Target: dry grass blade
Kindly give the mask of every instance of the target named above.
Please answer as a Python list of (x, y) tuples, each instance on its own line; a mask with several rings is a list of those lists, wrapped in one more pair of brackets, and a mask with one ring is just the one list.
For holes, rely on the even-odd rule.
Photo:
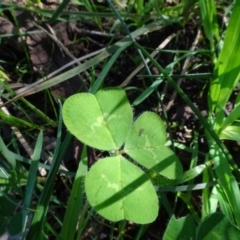
[[(168, 105), (166, 107), (166, 111), (169, 111), (173, 105), (174, 103), (175, 98), (176, 98), (177, 93), (176, 91), (172, 93), (170, 100), (168, 103)], [(188, 66), (191, 59), (191, 56), (190, 56), (188, 57), (187, 57), (183, 65), (183, 68), (181, 72), (181, 75), (185, 75), (187, 72)], [(201, 32), (199, 28), (195, 39), (190, 49), (190, 51), (194, 51), (196, 47), (200, 37)], [(182, 78), (177, 81), (177, 85), (180, 86), (182, 82), (183, 79)]]
[[(132, 79), (144, 66), (144, 65), (145, 64), (141, 63), (125, 80), (118, 86), (121, 87), (121, 88), (126, 86), (130, 83)], [(154, 57), (158, 54), (160, 50), (164, 48), (176, 35), (177, 34), (172, 34), (164, 40), (151, 54), (152, 57)], [(147, 59), (144, 61), (147, 63), (151, 60)]]
[[(99, 54), (83, 64), (74, 68), (55, 77), (51, 79), (44, 81), (40, 83), (35, 83), (30, 86), (29, 86), (27, 90), (25, 90), (12, 99), (6, 102), (4, 105), (8, 104), (21, 98), (49, 88), (55, 85), (65, 81), (78, 74), (86, 70), (102, 61), (118, 50), (119, 48), (124, 47), (128, 47), (131, 43), (131, 39), (127, 36), (125, 37), (108, 48), (104, 50)], [(163, 21), (159, 21), (157, 22), (151, 23), (140, 28), (135, 31), (131, 34), (133, 38), (135, 38), (148, 32), (154, 31), (159, 29), (162, 28)], [(173, 22), (168, 22), (168, 24), (172, 23)]]

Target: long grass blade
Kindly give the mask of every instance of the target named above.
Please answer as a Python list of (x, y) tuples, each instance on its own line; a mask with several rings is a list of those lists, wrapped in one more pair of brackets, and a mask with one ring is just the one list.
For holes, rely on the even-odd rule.
[(63, 10), (67, 5), (70, 1), (71, 0), (63, 0), (61, 4), (59, 6), (55, 11), (52, 16), (51, 21), (52, 21), (56, 20)]
[[(131, 38), (127, 36), (125, 37), (96, 56), (89, 60), (83, 64), (63, 73), (44, 82), (39, 84), (40, 85), (32, 85), (32, 88), (22, 92), (15, 97), (4, 104), (5, 105), (17, 100), (20, 98), (30, 95), (49, 88), (66, 80), (80, 73), (97, 64), (116, 52), (119, 48), (124, 47), (128, 47), (131, 42)], [(161, 20), (156, 22), (148, 24), (142, 27), (131, 33), (131, 36), (134, 38), (144, 34), (144, 33), (154, 31), (161, 28), (164, 24), (166, 26), (173, 23), (178, 20), (171, 21), (167, 21)]]
[[(215, 113), (222, 112), (232, 92), (239, 80), (240, 74), (240, 30), (239, 32), (240, 20), (239, 16), (240, 8), (240, 1), (236, 1), (233, 10), (228, 26), (225, 39), (223, 48), (221, 52), (214, 70), (214, 74), (213, 79), (210, 86), (210, 90), (208, 100), (209, 108), (211, 112), (217, 111)], [(222, 120), (217, 118), (217, 125), (221, 124)]]
[(218, 27), (216, 19), (216, 5), (214, 0), (199, 0), (201, 13), (204, 30), (205, 33), (210, 42), (210, 46), (212, 51), (214, 50), (214, 36), (218, 42), (219, 38), (219, 34)]
[(29, 212), (32, 197), (36, 181), (37, 175), (38, 165), (41, 155), (43, 140), (43, 133), (41, 130), (38, 136), (35, 148), (33, 154), (30, 168), (28, 178), (27, 184), (25, 190), (25, 194), (23, 206), (24, 206), (23, 213), (23, 228), (22, 233), (24, 233), (27, 225), (27, 223)]
[(73, 186), (69, 200), (64, 218), (63, 225), (60, 235), (62, 239), (74, 240), (75, 232), (78, 227), (81, 228), (81, 226), (78, 226), (78, 222), (79, 218), (82, 213), (83, 206), (84, 206), (83, 202), (84, 196), (84, 181), (88, 170), (87, 157), (87, 151), (86, 146), (84, 146), (82, 154), (77, 172), (75, 178)]
[[(113, 65), (114, 64), (121, 53), (126, 47), (127, 46), (122, 46), (116, 51), (108, 62), (105, 66), (103, 70), (101, 72), (96, 81), (90, 90), (91, 93), (95, 94), (98, 90), (101, 85), (102, 85), (105, 78), (107, 74)], [(130, 41), (127, 47), (131, 45), (132, 44)]]
[[(213, 159), (215, 166), (216, 173), (220, 183), (219, 187), (222, 189), (222, 193), (224, 194), (223, 199), (226, 199), (230, 206), (232, 212), (235, 218), (235, 219), (237, 226), (240, 226), (240, 206), (239, 201), (240, 197), (240, 193), (239, 189), (238, 184), (230, 169), (229, 164), (226, 160), (224, 155), (222, 151), (217, 145), (211, 144), (210, 143), (211, 148), (210, 151), (210, 155)], [(231, 220), (231, 216), (227, 216), (230, 218)]]
[(42, 234), (44, 234), (43, 228), (44, 230), (44, 223), (46, 216), (47, 211), (49, 206), (49, 202), (51, 197), (55, 179), (61, 162), (62, 160), (60, 153), (61, 140), (62, 126), (62, 106), (60, 102), (59, 103), (60, 109), (59, 120), (57, 138), (56, 146), (55, 149), (52, 164), (43, 190), (40, 197), (36, 211), (33, 217), (32, 224), (27, 239), (37, 239), (35, 240), (41, 239), (42, 235)]

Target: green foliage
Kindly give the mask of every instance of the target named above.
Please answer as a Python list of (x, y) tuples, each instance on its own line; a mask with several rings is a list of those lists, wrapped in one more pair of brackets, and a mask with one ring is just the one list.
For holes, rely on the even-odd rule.
[[(77, 172), (75, 178), (71, 192), (63, 222), (63, 223), (60, 235), (62, 239), (70, 239), (68, 240), (74, 239), (75, 233), (75, 231), (77, 227), (77, 224), (80, 231), (83, 231), (84, 227), (83, 227), (80, 220), (84, 218), (85, 216), (83, 208), (84, 190), (84, 178), (86, 177), (88, 164), (87, 163), (87, 155), (86, 146), (85, 146), (82, 154)], [(79, 214), (81, 210), (81, 218), (79, 221)]]
[(120, 148), (124, 142), (130, 130), (132, 119), (132, 112), (131, 107), (128, 102), (124, 91), (120, 91), (116, 89), (112, 89), (111, 91), (100, 91), (94, 96), (93, 94), (85, 93), (77, 94), (70, 97), (64, 104), (63, 115), (64, 121), (70, 131), (79, 139), (83, 142), (92, 147), (104, 150), (115, 150)]
[[(13, 235), (30, 228), (28, 239), (42, 239), (52, 235), (57, 239), (80, 239), (88, 225), (88, 221), (95, 221), (91, 218), (93, 209), (108, 220), (117, 221), (124, 219), (138, 223), (149, 223), (162, 214), (161, 210), (165, 208), (170, 217), (174, 214), (178, 216), (187, 209), (191, 213), (187, 217), (176, 219), (172, 217), (165, 232), (164, 239), (238, 239), (239, 231), (236, 227), (240, 226), (239, 188), (240, 176), (239, 169), (221, 140), (233, 140), (240, 143), (239, 104), (240, 100), (239, 87), (239, 46), (240, 36), (238, 31), (240, 6), (238, 1), (231, 3), (209, 0), (158, 1), (154, 0), (144, 1), (140, 0), (112, 1), (114, 7), (108, 7), (100, 1), (73, 1), (81, 6), (81, 10), (75, 12), (66, 7), (69, 1), (65, 0), (55, 9), (36, 8), (33, 4), (21, 7), (10, 3), (7, 11), (24, 10), (36, 13), (41, 21), (51, 24), (55, 21), (66, 21), (73, 22), (80, 20), (93, 21), (103, 30), (109, 31), (109, 36), (122, 36), (117, 27), (121, 25), (120, 31), (124, 30), (127, 36), (116, 40), (116, 44), (110, 45), (114, 38), (103, 41), (110, 44), (104, 49), (87, 54), (80, 58), (81, 64), (61, 73), (62, 69), (57, 73), (24, 87), (14, 99), (48, 89), (78, 74), (93, 68), (98, 69), (99, 63), (104, 61), (96, 81), (91, 81), (88, 93), (75, 95), (68, 99), (64, 106), (66, 124), (70, 132), (83, 142), (97, 149), (109, 152), (110, 156), (96, 162), (88, 172), (86, 145), (84, 147), (76, 174), (59, 170), (59, 166), (72, 139), (71, 134), (67, 134), (65, 140), (61, 143), (61, 118), (59, 124), (56, 152), (52, 153), (54, 161), (51, 166), (39, 162), (42, 145), (42, 134), (40, 134), (31, 160), (24, 157), (11, 151), (0, 138), (1, 161), (0, 166), (0, 236), (7, 230)], [(185, 171), (182, 175), (182, 167), (177, 157), (166, 145), (165, 125), (156, 113), (145, 112), (133, 121), (133, 113), (124, 91), (117, 89), (107, 89), (97, 92), (104, 84), (110, 70), (121, 70), (118, 66), (118, 62), (125, 58), (125, 49), (129, 49), (130, 60), (136, 65), (141, 61), (148, 75), (138, 76), (141, 81), (133, 81), (139, 67), (128, 76), (133, 82), (122, 85), (136, 99), (131, 104), (141, 108), (141, 102), (150, 109), (158, 108), (163, 98), (166, 104), (171, 89), (166, 85), (170, 84), (195, 114), (197, 123), (200, 127), (199, 136), (194, 132), (194, 142), (189, 145), (176, 143), (176, 138), (170, 141), (180, 150), (181, 156), (187, 156), (184, 163)], [(24, 117), (8, 116), (2, 111), (0, 115), (2, 124), (20, 127), (30, 136), (29, 130), (45, 130), (46, 125), (56, 128), (56, 123), (24, 100), (24, 105), (44, 120), (44, 124), (36, 123), (31, 114), (27, 114), (23, 106), (14, 101), (14, 109), (24, 113)], [(11, 86), (16, 81), (21, 83), (29, 69), (24, 63), (12, 71), (6, 70), (10, 66), (3, 57), (0, 69), (1, 90), (3, 102), (15, 93)], [(58, 200), (53, 191), (57, 171), (75, 178), (67, 205)], [(176, 84), (175, 79), (184, 79), (184, 86), (191, 79), (190, 87), (198, 85), (203, 90), (198, 97), (191, 101), (192, 94), (184, 93), (182, 86)], [(127, 220), (110, 226), (112, 234), (108, 237), (113, 239), (118, 231), (118, 239), (125, 238)], [(208, 101), (208, 119), (202, 116), (197, 106), (199, 97), (205, 95), (209, 84)], [(195, 29), (201, 29), (202, 33), (197, 45), (203, 50), (190, 51), (187, 42), (192, 39)], [(152, 40), (150, 32), (161, 29), (158, 41), (168, 40), (167, 51), (161, 43), (156, 49), (156, 41), (147, 43), (147, 39)], [(39, 165), (49, 170), (46, 185), (36, 184), (47, 179), (36, 176)], [(66, 209), (63, 223), (50, 203), (50, 198), (60, 209)], [(196, 207), (193, 201), (196, 195), (191, 192), (198, 189), (202, 191), (200, 207)], [(60, 235), (48, 220), (52, 217), (62, 226)], [(141, 226), (134, 239), (140, 239), (148, 228), (148, 224)], [(219, 41), (219, 35), (224, 43), (221, 54), (217, 56)], [(205, 152), (200, 144), (205, 138), (209, 147)], [(225, 108), (228, 101), (233, 102), (233, 109), (227, 112)], [(181, 68), (188, 57), (192, 59), (185, 70)], [(145, 55), (140, 58), (133, 53), (138, 49)], [(171, 192), (175, 202), (170, 200), (165, 192)], [(158, 194), (161, 199), (161, 208), (158, 213)], [(0, 36), (4, 41), (14, 34)], [(18, 54), (8, 49), (8, 54), (14, 54), (17, 61)], [(187, 33), (183, 42), (179, 45), (183, 33)], [(29, 164), (29, 168), (23, 167), (20, 161)], [(223, 22), (222, 29), (218, 25), (216, 19)], [(36, 204), (36, 209), (32, 209), (32, 198)], [(14, 137), (9, 146), (16, 146)], [(173, 28), (174, 32), (168, 39), (167, 35)], [(163, 59), (164, 54), (168, 52), (168, 60)], [(210, 72), (202, 74), (202, 67)], [(6, 40), (1, 45), (4, 53)], [(7, 10), (2, 7), (1, 17)], [(157, 67), (158, 73), (154, 72), (152, 66)], [(214, 74), (210, 69), (214, 63)], [(18, 26), (16, 15), (14, 24)], [(213, 77), (211, 82), (203, 82)], [(88, 201), (93, 208), (89, 210)], [(202, 135), (201, 127), (206, 130)], [(170, 43), (174, 37), (176, 43)], [(171, 49), (176, 44), (177, 50)], [(88, 203), (84, 198), (86, 192)], [(30, 60), (26, 50), (26, 58)], [(99, 18), (104, 16), (104, 22)], [(180, 73), (186, 71), (191, 74)], [(36, 79), (27, 79), (31, 82)], [(144, 47), (139, 44), (144, 42)], [(110, 12), (115, 9), (115, 13)]]
[(145, 112), (136, 120), (126, 140), (124, 148), (124, 152), (128, 154), (131, 158), (135, 160), (143, 166), (156, 172), (166, 177), (171, 179), (175, 179), (181, 176), (182, 172), (182, 167), (176, 155), (168, 148), (164, 146), (166, 140), (165, 127), (161, 119), (154, 113), (149, 112)]
[[(240, 196), (240, 193), (238, 184), (234, 175), (233, 175), (229, 166), (229, 164), (226, 160), (225, 155), (219, 147), (215, 145), (209, 140), (210, 150), (210, 157), (213, 159), (217, 176), (221, 184), (217, 187), (218, 194), (222, 196), (221, 197), (226, 202), (220, 201), (220, 206), (228, 218), (233, 220), (237, 225), (238, 226), (240, 226), (240, 205), (238, 204)], [(230, 209), (229, 210), (231, 211), (224, 211), (225, 207), (221, 203), (228, 204), (229, 204)]]
[[(216, 112), (216, 124), (215, 128), (218, 130), (224, 122), (229, 120), (224, 119), (224, 114), (223, 112), (226, 104), (233, 91), (239, 80), (240, 68), (240, 32), (238, 31), (238, 27), (240, 23), (239, 15), (240, 7), (240, 2), (236, 1), (228, 26), (226, 33), (226, 36), (224, 41), (224, 45), (217, 62), (214, 70), (214, 74), (213, 79), (211, 82), (208, 100), (210, 113)], [(239, 116), (235, 114), (235, 119)], [(232, 118), (233, 112), (230, 118)], [(228, 125), (227, 123), (224, 127)]]
[(200, 7), (202, 20), (205, 34), (206, 36), (210, 42), (210, 46), (212, 51), (214, 51), (214, 40), (219, 41), (219, 32), (216, 17), (216, 5), (214, 0), (199, 0)]
[(202, 223), (198, 226), (197, 233), (197, 240), (208, 240), (215, 239), (222, 240), (229, 239), (229, 240), (238, 238), (240, 233), (239, 229), (230, 222), (228, 218), (221, 213), (213, 213), (204, 219)]
[[(239, 124), (234, 122), (239, 118), (239, 108), (237, 104), (231, 113), (226, 115), (224, 111), (226, 104), (239, 80), (240, 66), (240, 60), (239, 56), (240, 52), (240, 34), (238, 30), (239, 20), (240, 2), (236, 0), (228, 26), (224, 43), (224, 45), (214, 69), (213, 81), (211, 81), (208, 100), (210, 113), (209, 121), (217, 133), (218, 137), (224, 139), (239, 140)], [(240, 226), (240, 208), (238, 203), (240, 196), (239, 186), (237, 182), (240, 178), (238, 168), (233, 161), (231, 156), (228, 152), (226, 148), (221, 148), (217, 146), (211, 137), (207, 134), (210, 152), (209, 156), (214, 162), (217, 176), (221, 183), (216, 189), (217, 189), (220, 206), (225, 215), (239, 226)], [(234, 171), (235, 177), (232, 173), (231, 167)], [(215, 114), (215, 119), (210, 115)]]
[(195, 240), (196, 228), (195, 224), (191, 216), (189, 214), (188, 216), (180, 218), (181, 219), (176, 219), (174, 215), (172, 218), (171, 218), (163, 237), (163, 240), (186, 240), (190, 239)]
[(99, 160), (91, 169), (88, 174), (85, 181), (86, 194), (89, 202), (99, 214), (111, 221), (119, 221), (124, 219), (141, 224), (145, 224), (153, 221), (156, 219), (158, 212), (158, 200), (156, 192), (147, 175), (143, 171), (121, 156), (116, 156)]
[[(2, 191), (0, 195), (0, 220), (5, 226), (4, 232), (8, 229), (9, 234), (13, 236), (17, 234), (23, 234), (26, 229), (26, 225), (31, 214), (33, 213), (30, 211), (32, 195), (35, 187), (38, 164), (40, 157), (42, 146), (42, 140), (43, 134), (40, 132), (32, 158), (32, 160), (29, 173), (16, 162), (15, 156), (5, 145), (2, 139), (0, 137), (0, 148), (3, 154), (11, 166), (12, 167), (8, 166), (7, 172), (3, 166), (7, 165), (0, 166), (1, 172), (6, 174), (0, 174), (0, 182)], [(11, 194), (12, 190), (24, 198), (23, 207), (16, 213), (15, 211), (18, 209), (20, 202)], [(21, 186), (26, 186), (24, 195), (22, 192)], [(0, 231), (0, 235), (4, 233)]]
[(95, 95), (88, 93), (82, 93), (74, 95), (67, 99), (63, 107), (63, 120), (70, 132), (83, 142), (95, 148), (102, 150), (108, 150), (113, 156), (99, 160), (92, 168), (87, 175), (85, 182), (85, 186), (86, 194), (90, 203), (99, 214), (111, 221), (118, 221), (124, 219), (137, 223), (144, 224), (154, 221), (158, 213), (158, 200), (156, 192), (147, 175), (140, 169), (122, 155), (125, 154), (145, 168), (160, 174), (169, 178), (174, 179), (182, 175), (182, 167), (178, 159), (170, 149), (164, 146), (166, 139), (165, 127), (162, 121), (155, 113), (147, 112), (141, 115), (132, 126), (132, 121), (133, 113), (124, 91), (116, 88), (110, 88), (98, 91)]
[(208, 216), (196, 227), (195, 224), (191, 216), (189, 215), (183, 218), (177, 219), (173, 216), (170, 221), (164, 234), (163, 240), (186, 240), (190, 239), (195, 240), (210, 240), (214, 239), (219, 240), (227, 240), (238, 239), (240, 232), (229, 220), (227, 217), (220, 213), (213, 213)]
[[(42, 238), (38, 236), (40, 231), (43, 235), (44, 233), (44, 228), (46, 220), (46, 216), (49, 206), (50, 200), (52, 195), (53, 185), (57, 173), (62, 160), (63, 155), (64, 155), (66, 150), (64, 146), (64, 142), (63, 144), (61, 144), (62, 122), (62, 105), (59, 103), (60, 114), (58, 128), (58, 132), (56, 145), (52, 163), (51, 167), (46, 180), (46, 183), (42, 192), (41, 193), (37, 207), (32, 219), (31, 224), (31, 226), (28, 234), (28, 238), (31, 239), (38, 239)], [(61, 150), (60, 146), (62, 146)]]

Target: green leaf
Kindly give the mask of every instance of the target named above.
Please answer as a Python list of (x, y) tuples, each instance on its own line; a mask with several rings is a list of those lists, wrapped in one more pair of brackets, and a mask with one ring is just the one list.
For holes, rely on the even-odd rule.
[[(239, 227), (240, 225), (240, 207), (239, 203), (240, 195), (239, 186), (237, 181), (235, 177), (232, 172), (231, 166), (230, 166), (228, 160), (227, 162), (223, 151), (216, 145), (212, 144), (209, 151), (211, 157), (214, 163), (215, 167), (216, 174), (220, 183), (219, 188), (217, 188), (218, 192), (218, 194), (221, 194), (223, 199), (227, 200), (229, 204), (233, 214), (236, 222)], [(227, 216), (230, 218), (231, 220), (231, 216)], [(222, 207), (221, 204), (220, 207)]]
[[(220, 186), (221, 185), (216, 185), (216, 193), (215, 198), (217, 198), (218, 202), (218, 206), (216, 207), (219, 207), (220, 205), (221, 213), (222, 213), (228, 218), (230, 222), (234, 222), (235, 221), (234, 217), (230, 204), (229, 204), (226, 196), (223, 192), (223, 191)], [(216, 212), (216, 209), (214, 212), (210, 212), (212, 213)]]
[(165, 127), (163, 122), (157, 114), (150, 112), (144, 112), (135, 122), (130, 132), (125, 144), (124, 151), (132, 158), (140, 164), (145, 167), (171, 179), (179, 178), (182, 174), (182, 167), (180, 162), (176, 155), (169, 148), (164, 145), (166, 141), (166, 136)]
[(9, 222), (8, 228), (9, 234), (13, 236), (17, 234), (22, 232), (23, 227), (24, 223), (23, 218), (23, 212), (20, 212), (11, 217), (10, 221)]
[(214, 35), (218, 41), (219, 40), (219, 36), (218, 27), (216, 19), (216, 8), (215, 1), (213, 0), (200, 0), (199, 2), (201, 13), (202, 20), (205, 33), (210, 42), (211, 46), (213, 46), (213, 41)]
[(204, 219), (204, 220), (199, 226), (197, 232), (197, 240), (226, 240), (239, 239), (240, 233), (239, 229), (237, 229), (234, 225), (229, 222), (228, 218), (221, 213), (213, 213)]
[(2, 139), (0, 136), (0, 151), (5, 158), (7, 159), (10, 164), (14, 167), (16, 166), (16, 161), (14, 155), (11, 151), (9, 151)]
[(180, 184), (186, 182), (195, 178), (199, 175), (203, 173), (202, 172), (209, 166), (206, 164), (200, 164), (200, 165), (193, 167), (195, 168), (190, 169), (183, 173), (181, 177), (175, 181), (175, 184)]
[(25, 231), (27, 222), (28, 219), (30, 214), (28, 209), (30, 208), (31, 204), (32, 197), (34, 192), (34, 188), (36, 183), (37, 174), (38, 166), (39, 161), (41, 157), (42, 148), (43, 140), (43, 133), (41, 130), (40, 132), (37, 139), (33, 155), (31, 158), (32, 158), (32, 161), (30, 167), (29, 174), (25, 191), (24, 201), (23, 202), (24, 208), (22, 212), (23, 221), (24, 223), (24, 227), (21, 231)]
[(9, 240), (8, 236), (8, 233), (6, 231), (8, 223), (8, 219), (4, 218), (3, 219), (1, 215), (0, 218), (0, 235), (2, 239), (5, 235), (7, 240), (8, 238)]
[(220, 131), (224, 130), (225, 129), (237, 120), (240, 116), (240, 104), (237, 104), (234, 108), (226, 118), (223, 122), (219, 130)]
[(55, 148), (52, 162), (44, 187), (38, 200), (38, 203), (31, 222), (31, 226), (28, 233), (28, 239), (44, 239), (41, 237), (45, 234), (42, 234), (44, 230), (44, 224), (46, 221), (46, 217), (49, 207), (50, 200), (52, 195), (52, 191), (54, 186), (54, 181), (56, 180), (56, 176), (58, 171), (64, 155), (66, 151), (66, 147), (65, 145), (68, 140), (66, 137), (62, 145), (61, 143), (62, 127), (62, 106), (60, 100), (59, 102), (59, 115), (58, 126), (57, 139)]
[(145, 173), (140, 169), (120, 155), (115, 157), (110, 157), (102, 159), (93, 165), (86, 178), (85, 183), (86, 194), (89, 202), (94, 209), (103, 217), (111, 221), (118, 221), (125, 219), (140, 224), (146, 224), (155, 220), (158, 214), (158, 198), (154, 188), (151, 182)]
[(66, 239), (70, 240), (74, 239), (75, 233), (75, 229), (77, 229), (77, 224), (79, 228), (79, 216), (82, 215), (83, 210), (84, 192), (84, 180), (87, 173), (88, 168), (87, 159), (87, 148), (85, 144), (84, 146), (81, 157), (76, 175), (68, 202), (63, 222), (60, 237), (61, 235), (61, 239)]
[(240, 142), (240, 126), (236, 125), (231, 125), (233, 126), (229, 126), (224, 129), (220, 134), (219, 138), (222, 139), (226, 139), (235, 141)]
[(95, 95), (88, 93), (82, 93), (74, 95), (67, 99), (63, 107), (63, 119), (69, 131), (80, 140), (86, 144), (95, 148), (103, 150), (108, 150), (119, 149), (124, 142), (130, 130), (133, 115), (131, 107), (126, 96), (125, 91), (119, 89), (109, 88), (110, 89), (101, 90)]
[(0, 197), (0, 216), (3, 217), (10, 217), (11, 214), (15, 211), (17, 203), (15, 198), (13, 197), (15, 196), (7, 195), (6, 194), (7, 197), (4, 196)]
[(189, 214), (188, 216), (180, 218), (181, 219), (176, 219), (175, 216), (172, 217), (168, 225), (163, 237), (163, 240), (187, 240), (191, 239), (194, 240), (195, 238), (195, 228), (196, 228), (193, 220), (191, 216)]
[[(240, 9), (240, 2), (236, 0), (233, 10), (228, 26), (225, 39), (224, 41), (224, 45), (214, 70), (214, 77), (211, 83), (210, 88), (209, 98), (208, 99), (210, 112), (211, 111), (221, 112), (225, 106), (232, 92), (236, 85), (239, 81), (240, 67), (240, 33), (239, 29), (240, 21), (239, 15)], [(217, 122), (217, 124), (221, 125), (221, 122)]]
[(63, 0), (59, 6), (58, 7), (53, 14), (51, 18), (51, 21), (55, 21), (62, 12), (67, 5), (70, 1), (71, 0)]

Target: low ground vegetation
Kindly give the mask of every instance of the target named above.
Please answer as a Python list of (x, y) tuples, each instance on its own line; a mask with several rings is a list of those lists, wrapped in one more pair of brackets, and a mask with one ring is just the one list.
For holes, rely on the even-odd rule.
[(206, 0), (126, 1), (66, 1), (60, 2), (50, 1), (0, 1), (0, 89), (1, 93), (0, 178), (0, 239), (86, 239), (193, 239), (200, 240), (215, 239), (230, 240), (238, 239), (240, 232), (239, 152), (240, 112), (239, 82), (240, 62), (239, 2)]

